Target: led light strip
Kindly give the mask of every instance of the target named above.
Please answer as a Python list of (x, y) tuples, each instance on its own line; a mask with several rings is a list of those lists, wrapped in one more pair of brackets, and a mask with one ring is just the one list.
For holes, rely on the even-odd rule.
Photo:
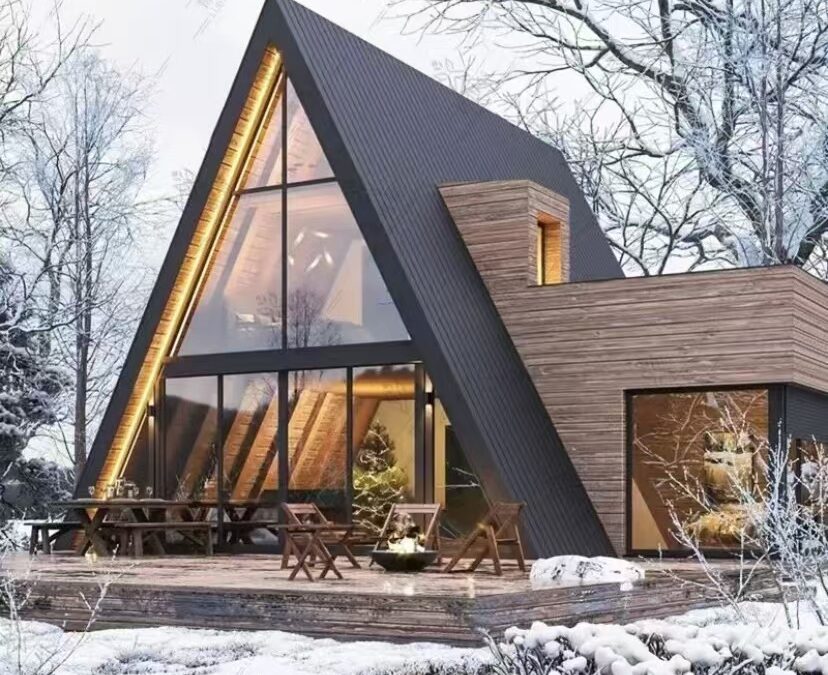
[[(167, 327), (157, 328), (149, 349), (160, 337), (160, 344), (152, 356), (146, 355), (136, 380), (136, 384), (119, 424), (103, 470), (97, 481), (97, 489), (101, 493), (106, 485), (121, 474), (134, 446), (146, 409), (152, 398), (154, 387), (165, 360), (180, 339), (181, 328), (194, 303), (194, 299), (204, 280), (205, 271), (215, 252), (216, 245), (227, 222), (233, 197), (249, 166), (251, 151), (276, 94), (281, 58), (275, 48), (268, 46), (243, 109), (250, 112), (248, 119), (238, 119), (230, 145), (226, 150), (215, 182), (208, 196), (193, 238), (203, 233), (202, 241), (195, 246), (190, 242), (185, 259), (194, 259), (182, 278), (180, 270), (161, 318), (170, 314)], [(124, 429), (124, 420), (131, 417)]]

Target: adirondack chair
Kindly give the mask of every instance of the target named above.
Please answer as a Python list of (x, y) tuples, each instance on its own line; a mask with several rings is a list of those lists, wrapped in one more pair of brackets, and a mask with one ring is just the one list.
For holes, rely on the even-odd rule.
[(517, 563), (520, 571), (526, 571), (525, 560), (519, 529), (520, 514), (525, 506), (524, 503), (495, 502), (486, 515), (466, 539), (459, 550), (445, 567), (443, 572), (451, 572), (467, 552), (478, 542), (482, 542), (482, 549), (466, 571), (474, 572), (485, 558), (490, 557), (493, 563), (495, 574), (501, 577), (502, 569), (500, 551), (501, 546), (515, 546)]

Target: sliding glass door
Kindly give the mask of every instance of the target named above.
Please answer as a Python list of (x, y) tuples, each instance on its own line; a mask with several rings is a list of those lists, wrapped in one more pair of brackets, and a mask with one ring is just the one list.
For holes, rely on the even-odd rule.
[(163, 412), (163, 440), (160, 496), (173, 500), (217, 499), (218, 439), (218, 377), (169, 378), (166, 383)]
[(401, 365), (353, 369), (353, 453), (352, 474), (353, 488), (352, 511), (353, 521), (369, 532), (379, 533), (393, 503), (416, 501), (418, 468), (416, 445), (417, 441), (416, 425), (418, 419), (415, 408), (416, 392), (415, 365)]
[[(486, 497), (439, 399), (426, 391), (427, 381), (422, 364), (405, 364), (165, 378), (164, 384), (159, 457), (159, 494), (169, 499), (213, 502), (224, 522), (246, 509), (257, 520), (279, 520), (281, 502), (315, 503), (332, 520), (354, 522), (369, 531), (378, 532), (394, 503), (434, 501), (444, 505), (443, 536), (458, 537), (468, 532), (486, 511)], [(276, 543), (276, 539), (264, 533), (246, 539), (261, 543)]]
[(289, 475), (286, 500), (293, 503), (314, 503), (331, 519), (342, 522), (348, 519), (347, 479), (348, 453), (347, 435), (349, 410), (347, 395), (347, 371), (343, 369), (296, 371), (288, 373), (288, 390), (287, 402), (289, 414), (287, 445), (287, 463)]

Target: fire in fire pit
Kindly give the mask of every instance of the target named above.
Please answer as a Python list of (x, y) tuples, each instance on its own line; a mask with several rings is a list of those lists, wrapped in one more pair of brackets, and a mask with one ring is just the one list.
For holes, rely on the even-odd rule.
[(409, 572), (420, 571), (433, 562), (437, 556), (437, 551), (426, 550), (424, 546), (425, 540), (421, 529), (410, 515), (406, 514), (394, 521), (394, 529), (388, 537), (387, 550), (375, 550), (372, 554), (372, 559), (388, 571), (400, 571)]
[(395, 553), (413, 553), (425, 551), (424, 544), (424, 536), (419, 527), (410, 515), (406, 514), (401, 518), (398, 516), (394, 525), (394, 530), (389, 537), (388, 542), (388, 550)]

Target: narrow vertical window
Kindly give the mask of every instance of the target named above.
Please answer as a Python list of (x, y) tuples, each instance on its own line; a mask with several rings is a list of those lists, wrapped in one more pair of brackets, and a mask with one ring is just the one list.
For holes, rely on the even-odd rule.
[(562, 265), (562, 234), (560, 224), (556, 222), (539, 220), (536, 229), (536, 247), (537, 281), (538, 285), (544, 285), (557, 284), (563, 282)]

